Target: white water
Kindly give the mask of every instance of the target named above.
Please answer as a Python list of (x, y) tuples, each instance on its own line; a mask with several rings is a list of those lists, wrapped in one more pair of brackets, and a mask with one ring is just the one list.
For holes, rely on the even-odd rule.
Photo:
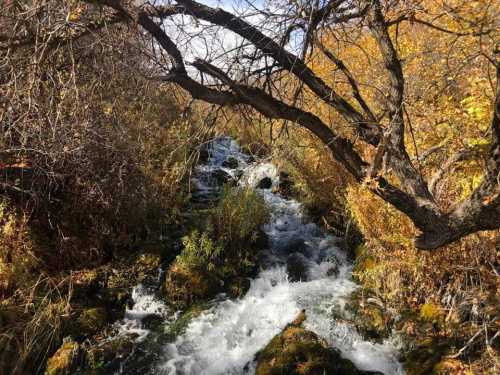
[[(387, 375), (404, 373), (396, 358), (397, 350), (390, 342), (379, 344), (364, 341), (351, 325), (334, 319), (334, 314), (342, 313), (347, 297), (358, 287), (351, 279), (351, 266), (345, 255), (336, 245), (338, 239), (327, 234), (304, 216), (301, 206), (297, 201), (285, 199), (269, 190), (259, 189), (271, 211), (272, 218), (264, 229), (270, 240), (270, 247), (260, 273), (251, 282), (250, 289), (244, 297), (236, 300), (222, 298), (188, 325), (185, 332), (174, 341), (163, 346), (162, 361), (154, 373), (173, 375), (198, 375), (253, 374), (255, 369), (254, 356), (302, 310), (306, 310), (305, 326), (325, 339), (362, 370), (379, 371)], [(212, 143), (211, 156), (207, 164), (198, 167), (196, 182), (199, 188), (198, 198), (214, 196), (220, 189), (209, 176), (219, 168), (232, 176), (238, 176), (237, 170), (221, 167), (228, 155), (236, 158), (243, 173), (239, 184), (255, 187), (264, 176), (271, 178), (275, 187), (278, 183), (277, 170), (271, 163), (249, 164), (247, 156), (241, 153), (236, 143), (228, 138), (220, 138)], [(128, 313), (130, 329), (136, 329), (143, 339), (148, 332), (140, 324), (142, 313), (159, 309), (162, 314), (164, 307), (142, 290), (136, 289), (134, 308)], [(307, 275), (305, 281), (289, 282), (286, 271), (286, 261), (291, 252), (300, 252), (307, 265)]]

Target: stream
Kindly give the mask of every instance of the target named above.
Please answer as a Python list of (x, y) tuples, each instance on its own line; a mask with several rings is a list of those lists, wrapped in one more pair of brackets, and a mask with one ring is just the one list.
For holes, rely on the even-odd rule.
[[(221, 188), (214, 178), (216, 174), (234, 178), (242, 186), (257, 187), (265, 178), (266, 188), (257, 189), (270, 209), (271, 219), (263, 229), (269, 237), (269, 246), (258, 274), (251, 282), (250, 288), (244, 297), (231, 300), (222, 294), (209, 303), (206, 310), (191, 321), (181, 336), (173, 337), (167, 333), (180, 314), (172, 311), (157, 296), (158, 280), (139, 285), (133, 290), (133, 304), (126, 312), (125, 319), (118, 324), (118, 335), (134, 335), (136, 346), (132, 354), (121, 365), (116, 373), (123, 374), (192, 375), (253, 374), (255, 370), (254, 356), (304, 308), (307, 316), (304, 326), (324, 339), (362, 370), (379, 371), (387, 375), (405, 374), (397, 358), (398, 350), (390, 340), (380, 344), (365, 341), (347, 321), (333, 317), (341, 315), (349, 295), (359, 287), (351, 279), (352, 264), (339, 246), (340, 240), (324, 231), (307, 218), (299, 202), (272, 192), (272, 188), (279, 185), (279, 175), (276, 167), (269, 163), (256, 163), (240, 150), (236, 142), (230, 138), (220, 137), (209, 143), (209, 160), (197, 167), (194, 182), (198, 188), (192, 199), (198, 202), (209, 202), (216, 199)], [(286, 262), (291, 255), (306, 264), (306, 273), (301, 282), (291, 282), (286, 271)], [(157, 317), (157, 324), (147, 324), (150, 316)], [(158, 281), (164, 271), (159, 270)]]

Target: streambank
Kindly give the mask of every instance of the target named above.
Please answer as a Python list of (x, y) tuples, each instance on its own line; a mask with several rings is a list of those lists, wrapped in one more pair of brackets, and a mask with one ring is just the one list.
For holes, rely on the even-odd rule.
[(255, 163), (239, 150), (238, 144), (228, 138), (219, 138), (210, 145), (206, 163), (198, 167), (195, 182), (199, 188), (192, 198), (201, 205), (216, 200), (221, 188), (220, 181), (256, 188), (262, 196), (272, 216), (263, 229), (268, 239), (268, 247), (263, 250), (257, 275), (250, 279), (248, 291), (241, 298), (232, 299), (223, 293), (217, 295), (187, 317), (166, 304), (159, 294), (159, 281), (148, 286), (140, 285), (133, 290), (133, 302), (124, 319), (115, 325), (116, 333), (104, 341), (108, 342), (127, 337), (133, 344), (116, 366), (108, 367), (104, 360), (95, 364), (91, 370), (96, 373), (151, 374), (254, 374), (257, 366), (256, 355), (304, 309), (307, 317), (303, 323), (304, 328), (321, 338), (328, 346), (337, 349), (343, 359), (351, 361), (359, 370), (378, 371), (387, 374), (402, 374), (403, 370), (397, 358), (399, 352), (389, 340), (376, 343), (364, 339), (350, 322), (346, 305), (350, 295), (358, 288), (351, 278), (352, 265), (345, 253), (339, 246), (340, 240), (326, 233), (308, 218), (299, 202), (277, 193), (280, 182), (278, 169), (270, 163)]

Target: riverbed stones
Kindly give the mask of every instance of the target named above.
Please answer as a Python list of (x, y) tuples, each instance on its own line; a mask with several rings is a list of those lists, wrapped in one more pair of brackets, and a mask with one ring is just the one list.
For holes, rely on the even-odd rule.
[(258, 183), (256, 187), (260, 189), (270, 189), (272, 186), (272, 179), (268, 177), (263, 177)]
[(224, 160), (224, 161), (222, 164), (223, 167), (231, 169), (237, 169), (239, 165), (239, 163), (237, 159), (231, 156)]
[(234, 182), (234, 180), (232, 176), (227, 172), (221, 169), (217, 169), (212, 172), (211, 176), (215, 181), (218, 185), (222, 185), (228, 183)]

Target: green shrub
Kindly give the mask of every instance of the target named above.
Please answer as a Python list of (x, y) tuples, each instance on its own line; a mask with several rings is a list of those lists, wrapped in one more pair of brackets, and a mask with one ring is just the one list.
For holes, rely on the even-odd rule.
[(253, 242), (257, 242), (260, 227), (269, 220), (269, 211), (262, 196), (250, 188), (235, 188), (225, 187), (220, 201), (213, 213), (209, 218), (209, 226), (208, 230), (213, 233), (213, 237), (225, 243), (228, 249), (236, 250), (240, 250), (247, 245), (248, 241)]
[(184, 237), (183, 240), (184, 249), (177, 258), (177, 262), (190, 268), (199, 269), (207, 268), (210, 271), (214, 270), (217, 260), (221, 255), (223, 251), (223, 246), (221, 242), (216, 242), (212, 240), (207, 232), (204, 232), (200, 234), (198, 230), (194, 230), (190, 235)]

